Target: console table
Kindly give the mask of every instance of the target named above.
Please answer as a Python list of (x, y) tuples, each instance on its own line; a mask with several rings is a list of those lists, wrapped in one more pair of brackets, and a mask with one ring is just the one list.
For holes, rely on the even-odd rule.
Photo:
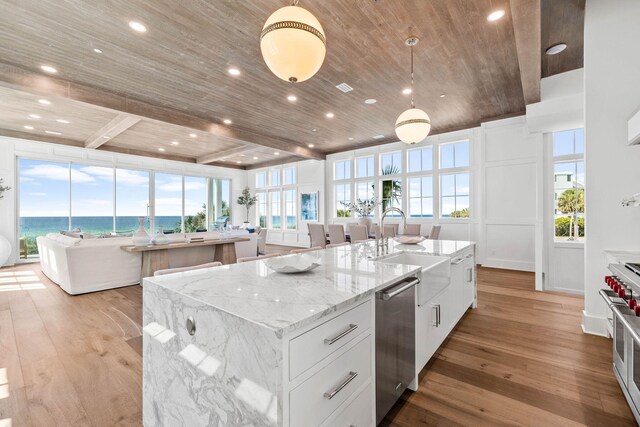
[(214, 255), (213, 261), (218, 261), (224, 264), (232, 264), (237, 262), (235, 247), (235, 242), (242, 242), (250, 240), (249, 238), (239, 237), (233, 237), (235, 238), (208, 240), (193, 242), (179, 242), (162, 245), (156, 245), (138, 246), (128, 245), (119, 247), (124, 251), (132, 253), (142, 253), (142, 258), (141, 279), (153, 276), (156, 270), (169, 269), (168, 250), (177, 250), (202, 246), (217, 246)]

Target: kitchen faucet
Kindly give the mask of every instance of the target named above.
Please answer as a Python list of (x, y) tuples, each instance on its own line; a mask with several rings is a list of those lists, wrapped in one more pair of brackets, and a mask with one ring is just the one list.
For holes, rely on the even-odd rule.
[(379, 237), (376, 241), (376, 248), (378, 256), (379, 254), (379, 250), (381, 247), (388, 250), (388, 238), (384, 236), (384, 220), (387, 215), (391, 212), (396, 212), (401, 214), (402, 220), (402, 229), (404, 230), (406, 227), (406, 216), (404, 212), (400, 209), (396, 207), (389, 207), (383, 212), (380, 223), (380, 232)]

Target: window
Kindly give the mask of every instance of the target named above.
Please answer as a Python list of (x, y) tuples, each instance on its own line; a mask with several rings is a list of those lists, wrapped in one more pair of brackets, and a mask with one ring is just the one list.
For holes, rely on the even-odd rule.
[[(356, 183), (356, 199), (362, 199), (360, 200), (370, 199), (374, 197), (374, 181), (362, 181)], [(373, 218), (373, 212), (368, 216)]]
[(115, 184), (116, 184), (115, 201), (116, 210), (115, 229), (116, 234), (125, 235), (131, 235), (137, 231), (139, 225), (138, 220), (138, 216), (147, 217), (149, 213), (149, 173), (145, 171), (140, 171), (121, 169), (116, 169)]
[(401, 152), (394, 152), (390, 153), (381, 154), (380, 159), (380, 175), (396, 175), (402, 173), (401, 156)]
[(344, 205), (351, 202), (351, 186), (350, 182), (345, 184), (335, 184), (335, 201), (336, 217), (351, 217), (351, 212)]
[(21, 254), (21, 258), (37, 257), (38, 253), (36, 242), (36, 237), (69, 229), (70, 225), (69, 205), (70, 181), (70, 174), (69, 163), (58, 163), (34, 160), (19, 159), (19, 235), (21, 243), (26, 247), (27, 255)]
[(280, 169), (275, 169), (270, 171), (270, 186), (279, 186), (281, 185), (280, 176)]
[(71, 230), (80, 230), (87, 233), (96, 234), (109, 230), (113, 231), (113, 191), (114, 169), (110, 167), (87, 166), (75, 164), (71, 164)]
[(470, 163), (469, 145), (469, 141), (463, 141), (461, 142), (440, 144), (440, 169), (458, 168), (469, 167)]
[(335, 180), (351, 179), (351, 160), (344, 160), (335, 162), (334, 177)]
[(258, 197), (256, 211), (258, 216), (257, 221), (258, 225), (262, 228), (267, 228), (267, 205), (268, 207), (267, 198), (267, 192), (256, 192), (256, 196)]
[(290, 167), (284, 169), (284, 185), (292, 185), (296, 184), (296, 168), (292, 167)]
[(161, 226), (164, 232), (182, 232), (182, 213), (183, 187), (182, 176), (162, 173), (155, 173), (155, 222), (156, 232), (160, 231)]
[(267, 173), (263, 171), (264, 172), (260, 172), (256, 173), (256, 188), (263, 188), (267, 186)]
[(374, 176), (374, 160), (373, 156), (369, 156), (356, 159), (356, 177), (359, 178), (371, 177)]
[(412, 177), (408, 179), (409, 191), (409, 216), (416, 218), (433, 218), (433, 178), (430, 176), (420, 176), (418, 177)]
[(554, 174), (554, 201), (555, 241), (582, 241), (585, 235), (584, 218), (584, 174), (585, 170), (584, 159), (584, 129), (567, 130), (553, 133)]
[[(391, 207), (402, 208), (402, 181), (398, 179), (391, 180), (381, 180), (381, 193), (380, 198), (381, 202), (382, 212)], [(396, 212), (393, 212), (387, 215), (391, 216), (400, 216), (400, 214)]]
[(286, 229), (293, 230), (297, 229), (297, 190), (293, 189), (284, 191), (285, 215), (286, 219)]
[(275, 229), (281, 229), (281, 219), (280, 190), (269, 191), (270, 213), (270, 228)]
[(207, 231), (207, 178), (186, 176), (184, 178), (184, 232)]
[(433, 147), (424, 147), (426, 148), (414, 149), (408, 150), (408, 172), (412, 173), (415, 172), (427, 171), (431, 171), (433, 167)]
[(469, 173), (458, 173), (454, 174), (445, 174), (441, 175), (441, 216), (452, 218), (467, 218), (470, 216), (469, 207), (469, 196), (470, 192), (469, 179)]

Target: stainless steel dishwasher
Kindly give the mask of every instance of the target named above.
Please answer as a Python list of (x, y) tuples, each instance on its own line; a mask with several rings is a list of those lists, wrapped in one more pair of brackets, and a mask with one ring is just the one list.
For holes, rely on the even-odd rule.
[(376, 341), (376, 424), (379, 424), (414, 378), (415, 372), (415, 286), (421, 282), (417, 277), (408, 277), (376, 293), (375, 319)]

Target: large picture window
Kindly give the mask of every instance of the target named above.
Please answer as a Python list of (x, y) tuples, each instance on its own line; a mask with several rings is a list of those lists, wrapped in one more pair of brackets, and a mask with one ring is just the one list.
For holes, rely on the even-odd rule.
[(278, 190), (273, 190), (269, 192), (270, 214), (270, 229), (282, 229), (281, 216), (281, 192)]
[(207, 179), (200, 177), (184, 176), (184, 231), (188, 232), (207, 231)]
[(401, 152), (393, 152), (391, 153), (387, 153), (381, 154), (380, 159), (380, 175), (396, 175), (402, 172)]
[(286, 220), (286, 229), (291, 230), (297, 229), (297, 191), (294, 189), (289, 189), (284, 191), (285, 214)]
[(469, 217), (469, 173), (459, 173), (455, 174), (449, 174), (441, 175), (441, 216), (447, 218), (464, 218)]
[(416, 218), (433, 218), (433, 178), (430, 176), (417, 176), (408, 179), (409, 189), (409, 216)]
[(335, 210), (336, 208), (335, 217), (351, 217), (351, 212), (344, 205), (351, 202), (351, 186), (350, 182), (345, 184), (336, 184), (334, 192), (335, 198)]
[(414, 172), (431, 171), (433, 167), (433, 149), (430, 145), (429, 147), (408, 150), (408, 172), (412, 173)]
[(263, 228), (267, 228), (267, 219), (268, 211), (267, 192), (257, 192), (256, 195), (258, 197), (257, 204), (257, 208), (256, 210), (258, 218), (258, 225)]
[(178, 175), (161, 173), (155, 173), (155, 232), (159, 232), (161, 227), (164, 232), (182, 232), (182, 213), (183, 187), (182, 176)]
[(360, 178), (373, 177), (374, 175), (374, 156), (367, 156), (365, 157), (361, 157), (356, 159), (356, 178)]
[(341, 161), (336, 161), (334, 171), (334, 179), (337, 180), (351, 179), (351, 160), (343, 160)]
[(125, 235), (131, 235), (138, 229), (138, 217), (147, 217), (149, 214), (149, 172), (120, 169), (116, 169), (116, 186), (115, 201), (116, 207), (115, 230), (116, 234)]

